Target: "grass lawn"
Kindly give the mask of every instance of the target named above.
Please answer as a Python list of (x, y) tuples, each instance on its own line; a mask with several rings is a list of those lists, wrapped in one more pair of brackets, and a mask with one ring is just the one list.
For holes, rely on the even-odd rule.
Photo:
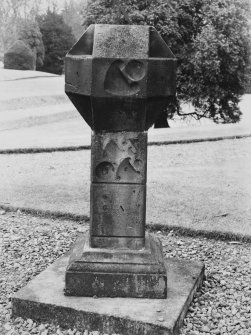
[[(190, 229), (228, 232), (251, 235), (251, 138), (237, 140), (160, 146), (149, 146), (148, 159), (147, 223), (164, 225), (170, 227), (181, 227)], [(24, 148), (45, 148), (90, 145), (90, 130), (64, 93), (64, 77), (30, 71), (17, 71), (0, 69), (0, 150)], [(90, 151), (61, 152), (19, 155), (0, 155), (0, 181), (1, 185), (0, 204), (10, 206), (58, 212), (67, 212), (78, 215), (89, 215)], [(251, 95), (245, 95), (240, 105), (243, 113), (242, 121), (235, 125), (214, 125), (206, 124), (200, 127), (194, 124), (187, 127), (174, 121), (171, 129), (149, 130), (149, 141), (173, 141), (209, 137), (241, 135), (251, 134), (251, 116), (250, 111)]]
[[(222, 232), (251, 235), (251, 157), (250, 153), (251, 143), (251, 137), (246, 139), (228, 140), (224, 141), (149, 147), (148, 158), (147, 218), (147, 223), (200, 230)], [(0, 168), (0, 181), (1, 185), (0, 204), (3, 205), (52, 211), (67, 212), (77, 215), (89, 215), (90, 150), (85, 151), (44, 153), (17, 155), (1, 155)]]

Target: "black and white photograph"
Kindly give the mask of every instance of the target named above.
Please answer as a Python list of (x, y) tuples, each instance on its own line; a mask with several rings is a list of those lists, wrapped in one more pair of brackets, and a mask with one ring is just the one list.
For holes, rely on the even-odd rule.
[(251, 335), (251, 0), (1, 0), (0, 9), (0, 335)]

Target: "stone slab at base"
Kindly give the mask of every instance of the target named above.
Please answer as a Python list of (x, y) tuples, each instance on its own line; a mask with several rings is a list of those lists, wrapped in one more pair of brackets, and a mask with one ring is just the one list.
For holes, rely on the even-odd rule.
[(64, 296), (65, 274), (66, 269), (70, 256), (64, 255), (46, 269), (15, 294), (12, 299), (12, 317), (30, 318), (37, 321), (56, 324), (66, 328), (75, 328), (82, 332), (85, 328), (91, 331), (96, 330), (110, 334), (114, 333), (128, 335), (150, 335), (154, 334), (163, 335), (172, 335), (177, 334), (181, 326), (187, 310), (195, 292), (201, 284), (204, 274), (204, 265), (188, 261), (173, 259), (167, 259), (166, 263), (168, 278), (168, 286), (167, 299), (111, 298), (75, 297)]

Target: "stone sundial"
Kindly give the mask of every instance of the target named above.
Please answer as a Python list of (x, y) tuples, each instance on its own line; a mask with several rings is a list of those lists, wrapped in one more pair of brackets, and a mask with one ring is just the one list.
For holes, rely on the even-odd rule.
[(176, 59), (170, 50), (153, 27), (144, 26), (91, 25), (66, 56), (65, 91), (81, 115), (92, 129), (91, 160), (91, 185), (90, 204), (91, 214), (90, 233), (82, 239), (73, 251), (66, 274), (66, 294), (70, 295), (151, 297), (152, 298), (165, 298), (167, 293), (167, 277), (160, 243), (150, 235), (145, 233), (147, 154), (147, 132), (167, 103), (170, 96), (175, 94)]
[(168, 99), (175, 94), (176, 59), (164, 41), (152, 26), (91, 25), (65, 57), (65, 91), (77, 110), (92, 129), (91, 152), (90, 227), (89, 233), (81, 235), (70, 252), (61, 257), (16, 293), (12, 298), (12, 308), (13, 316), (33, 319), (38, 322), (53, 323), (66, 328), (75, 328), (81, 332), (97, 330), (103, 333), (130, 335), (177, 335), (194, 294), (202, 282), (204, 273), (204, 265), (190, 261), (164, 257), (160, 241), (152, 234), (146, 232), (147, 130), (153, 125), (159, 114), (167, 105)]

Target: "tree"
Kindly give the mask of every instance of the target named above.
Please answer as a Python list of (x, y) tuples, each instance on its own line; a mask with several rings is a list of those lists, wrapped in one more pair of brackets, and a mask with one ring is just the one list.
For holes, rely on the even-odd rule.
[(80, 10), (83, 5), (83, 1), (71, 0), (69, 1), (64, 3), (64, 7), (62, 11), (62, 15), (65, 23), (72, 28), (72, 32), (75, 37), (76, 40), (79, 39), (83, 32), (82, 19), (82, 18), (80, 14)]
[(10, 46), (14, 43), (14, 41), (18, 40), (18, 35), (19, 29), (21, 24), (27, 21), (34, 20), (39, 11), (39, 6), (38, 2), (31, 0), (1, 0), (0, 13), (0, 52), (6, 52)]
[(44, 65), (37, 68), (42, 71), (49, 72), (57, 74), (62, 74), (63, 70), (64, 63), (64, 59), (65, 55), (70, 48), (73, 44), (75, 40), (70, 27), (64, 23), (62, 15), (56, 13), (48, 10), (46, 14), (39, 17), (38, 20), (41, 33), (45, 50)]
[(43, 66), (44, 52), (44, 47), (41, 33), (37, 22), (28, 20), (27, 21), (23, 21), (20, 25), (18, 36), (18, 38), (26, 43), (31, 49), (34, 55), (34, 57), (36, 61), (36, 66), (39, 67)]
[(164, 116), (172, 117), (176, 111), (179, 115), (185, 116), (180, 107), (180, 102), (191, 103), (194, 107), (194, 112), (188, 113), (197, 119), (210, 118), (217, 123), (236, 122), (240, 120), (241, 111), (238, 106), (241, 96), (244, 92), (247, 79), (247, 68), (249, 61), (249, 51), (250, 37), (248, 23), (248, 17), (250, 13), (249, 0), (243, 0), (138, 0), (128, 0), (125, 5), (123, 0), (96, 0), (88, 2), (88, 6), (82, 13), (85, 25), (87, 26), (92, 23), (103, 23), (149, 25), (154, 26), (161, 35), (178, 59), (177, 82), (177, 99), (174, 100), (172, 108), (167, 108)]
[(4, 55), (4, 68), (6, 69), (27, 70), (34, 70), (35, 68), (35, 60), (34, 55), (32, 51), (27, 44), (20, 40), (18, 40), (12, 45)]
[(7, 51), (13, 44), (17, 39), (17, 35), (16, 22), (18, 14), (17, 13), (17, 9), (18, 3), (17, 1), (16, 5), (12, 3), (13, 2), (8, 0), (4, 0), (1, 2), (0, 11), (0, 52), (3, 53)]

